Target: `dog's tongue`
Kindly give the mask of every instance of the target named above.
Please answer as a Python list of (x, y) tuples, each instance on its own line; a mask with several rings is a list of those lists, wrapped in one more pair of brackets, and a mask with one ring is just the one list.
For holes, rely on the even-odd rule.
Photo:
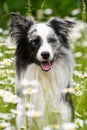
[(41, 65), (42, 70), (47, 71), (51, 69), (51, 64), (48, 60), (47, 62), (42, 62)]

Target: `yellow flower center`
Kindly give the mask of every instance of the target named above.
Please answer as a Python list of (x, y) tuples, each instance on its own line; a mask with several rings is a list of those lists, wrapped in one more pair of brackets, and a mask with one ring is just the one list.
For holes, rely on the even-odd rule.
[(71, 92), (70, 91), (70, 88), (66, 88), (65, 91), (67, 93)]
[(60, 114), (62, 112), (58, 109), (56, 109), (55, 112), (56, 114)]
[(34, 112), (33, 114), (33, 118), (37, 118), (39, 116), (37, 112)]
[(5, 128), (6, 127), (4, 123), (1, 123), (0, 126), (0, 128)]
[(78, 87), (77, 85), (75, 88), (76, 91), (79, 91), (80, 89), (79, 85)]
[(28, 93), (32, 93), (32, 89), (28, 89), (27, 91)]
[(80, 122), (79, 121), (75, 123), (78, 124), (76, 125), (80, 126)]

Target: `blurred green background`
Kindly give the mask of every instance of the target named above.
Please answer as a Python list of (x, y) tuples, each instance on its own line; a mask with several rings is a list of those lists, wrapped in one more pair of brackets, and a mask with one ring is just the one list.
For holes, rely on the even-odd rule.
[[(0, 0), (0, 27), (5, 28), (3, 29), (7, 28), (7, 24), (9, 20), (10, 16), (10, 12), (17, 12), (21, 14), (22, 15), (30, 15), (30, 14), (34, 16), (37, 20), (44, 20), (50, 17), (51, 16), (55, 16), (62, 17), (62, 18), (66, 16), (77, 17), (79, 19), (81, 19), (82, 15), (81, 17), (81, 0), (63, 0), (65, 1), (61, 0)], [(86, 2), (87, 4), (87, 0), (85, 0)], [(76, 8), (78, 10), (75, 10)], [(74, 9), (75, 11), (73, 12)], [(50, 10), (47, 10), (48, 9)], [(75, 12), (76, 11), (78, 12)]]

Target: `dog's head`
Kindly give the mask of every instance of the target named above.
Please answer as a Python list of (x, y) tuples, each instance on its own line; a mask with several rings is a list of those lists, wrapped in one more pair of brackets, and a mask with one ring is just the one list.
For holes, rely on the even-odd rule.
[[(16, 39), (17, 47), (16, 51), (17, 61), (18, 63), (16, 63), (21, 65), (19, 66), (23, 66), (22, 67), (29, 64), (34, 63), (38, 64), (42, 69), (42, 70), (46, 71), (50, 70), (52, 65), (56, 59), (57, 58), (61, 56), (59, 55), (63, 55), (63, 52), (61, 50), (62, 47), (66, 49), (69, 49), (68, 38), (69, 27), (70, 28), (74, 27), (73, 26), (73, 22), (65, 20), (54, 18), (50, 20), (45, 23), (35, 23), (33, 19), (31, 17), (27, 19), (15, 13), (11, 13), (12, 19), (12, 21), (10, 25), (10, 33), (12, 37)], [(20, 61), (21, 59), (21, 63), (19, 63), (19, 59)]]

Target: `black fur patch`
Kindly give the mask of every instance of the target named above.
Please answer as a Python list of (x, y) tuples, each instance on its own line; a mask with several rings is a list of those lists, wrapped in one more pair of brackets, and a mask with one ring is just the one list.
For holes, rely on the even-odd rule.
[(15, 54), (16, 56), (16, 70), (20, 78), (20, 74), (21, 70), (26, 69), (27, 65), (32, 64), (30, 63), (35, 63), (39, 64), (35, 57), (38, 49), (40, 46), (40, 38), (38, 37), (37, 36), (35, 40), (34, 38), (31, 42), (29, 38), (28, 39), (28, 34), (31, 27), (34, 23), (34, 22), (31, 17), (27, 20), (27, 19), (15, 13), (11, 13), (12, 20), (10, 24), (10, 33), (12, 38), (15, 38), (17, 44), (15, 45), (17, 45)]
[(24, 34), (22, 35), (21, 36), (21, 37), (18, 42), (16, 51), (15, 55), (16, 53), (16, 63), (17, 73), (18, 71), (20, 75), (21, 70), (26, 69), (27, 65), (32, 64), (30, 63), (34, 63), (39, 64), (39, 63), (36, 59), (36, 55), (38, 50), (40, 46), (40, 40), (38, 36), (37, 39), (34, 40), (29, 42), (29, 39), (27, 39), (27, 33), (26, 35), (27, 31), (24, 36)]
[[(33, 19), (32, 19), (30, 16), (28, 20), (25, 18), (13, 12), (11, 14), (11, 22), (9, 26), (10, 26), (10, 33), (11, 37), (16, 39), (16, 40), (20, 39), (22, 33), (23, 34), (26, 35), (24, 34), (27, 30), (31, 29), (30, 28), (34, 23)], [(17, 42), (18, 44), (18, 41)]]
[(69, 48), (68, 39), (69, 28), (72, 28), (74, 24), (73, 22), (66, 20), (59, 19), (55, 18), (51, 19), (48, 23), (48, 27), (49, 25), (55, 32), (59, 39), (61, 43), (64, 47)]

